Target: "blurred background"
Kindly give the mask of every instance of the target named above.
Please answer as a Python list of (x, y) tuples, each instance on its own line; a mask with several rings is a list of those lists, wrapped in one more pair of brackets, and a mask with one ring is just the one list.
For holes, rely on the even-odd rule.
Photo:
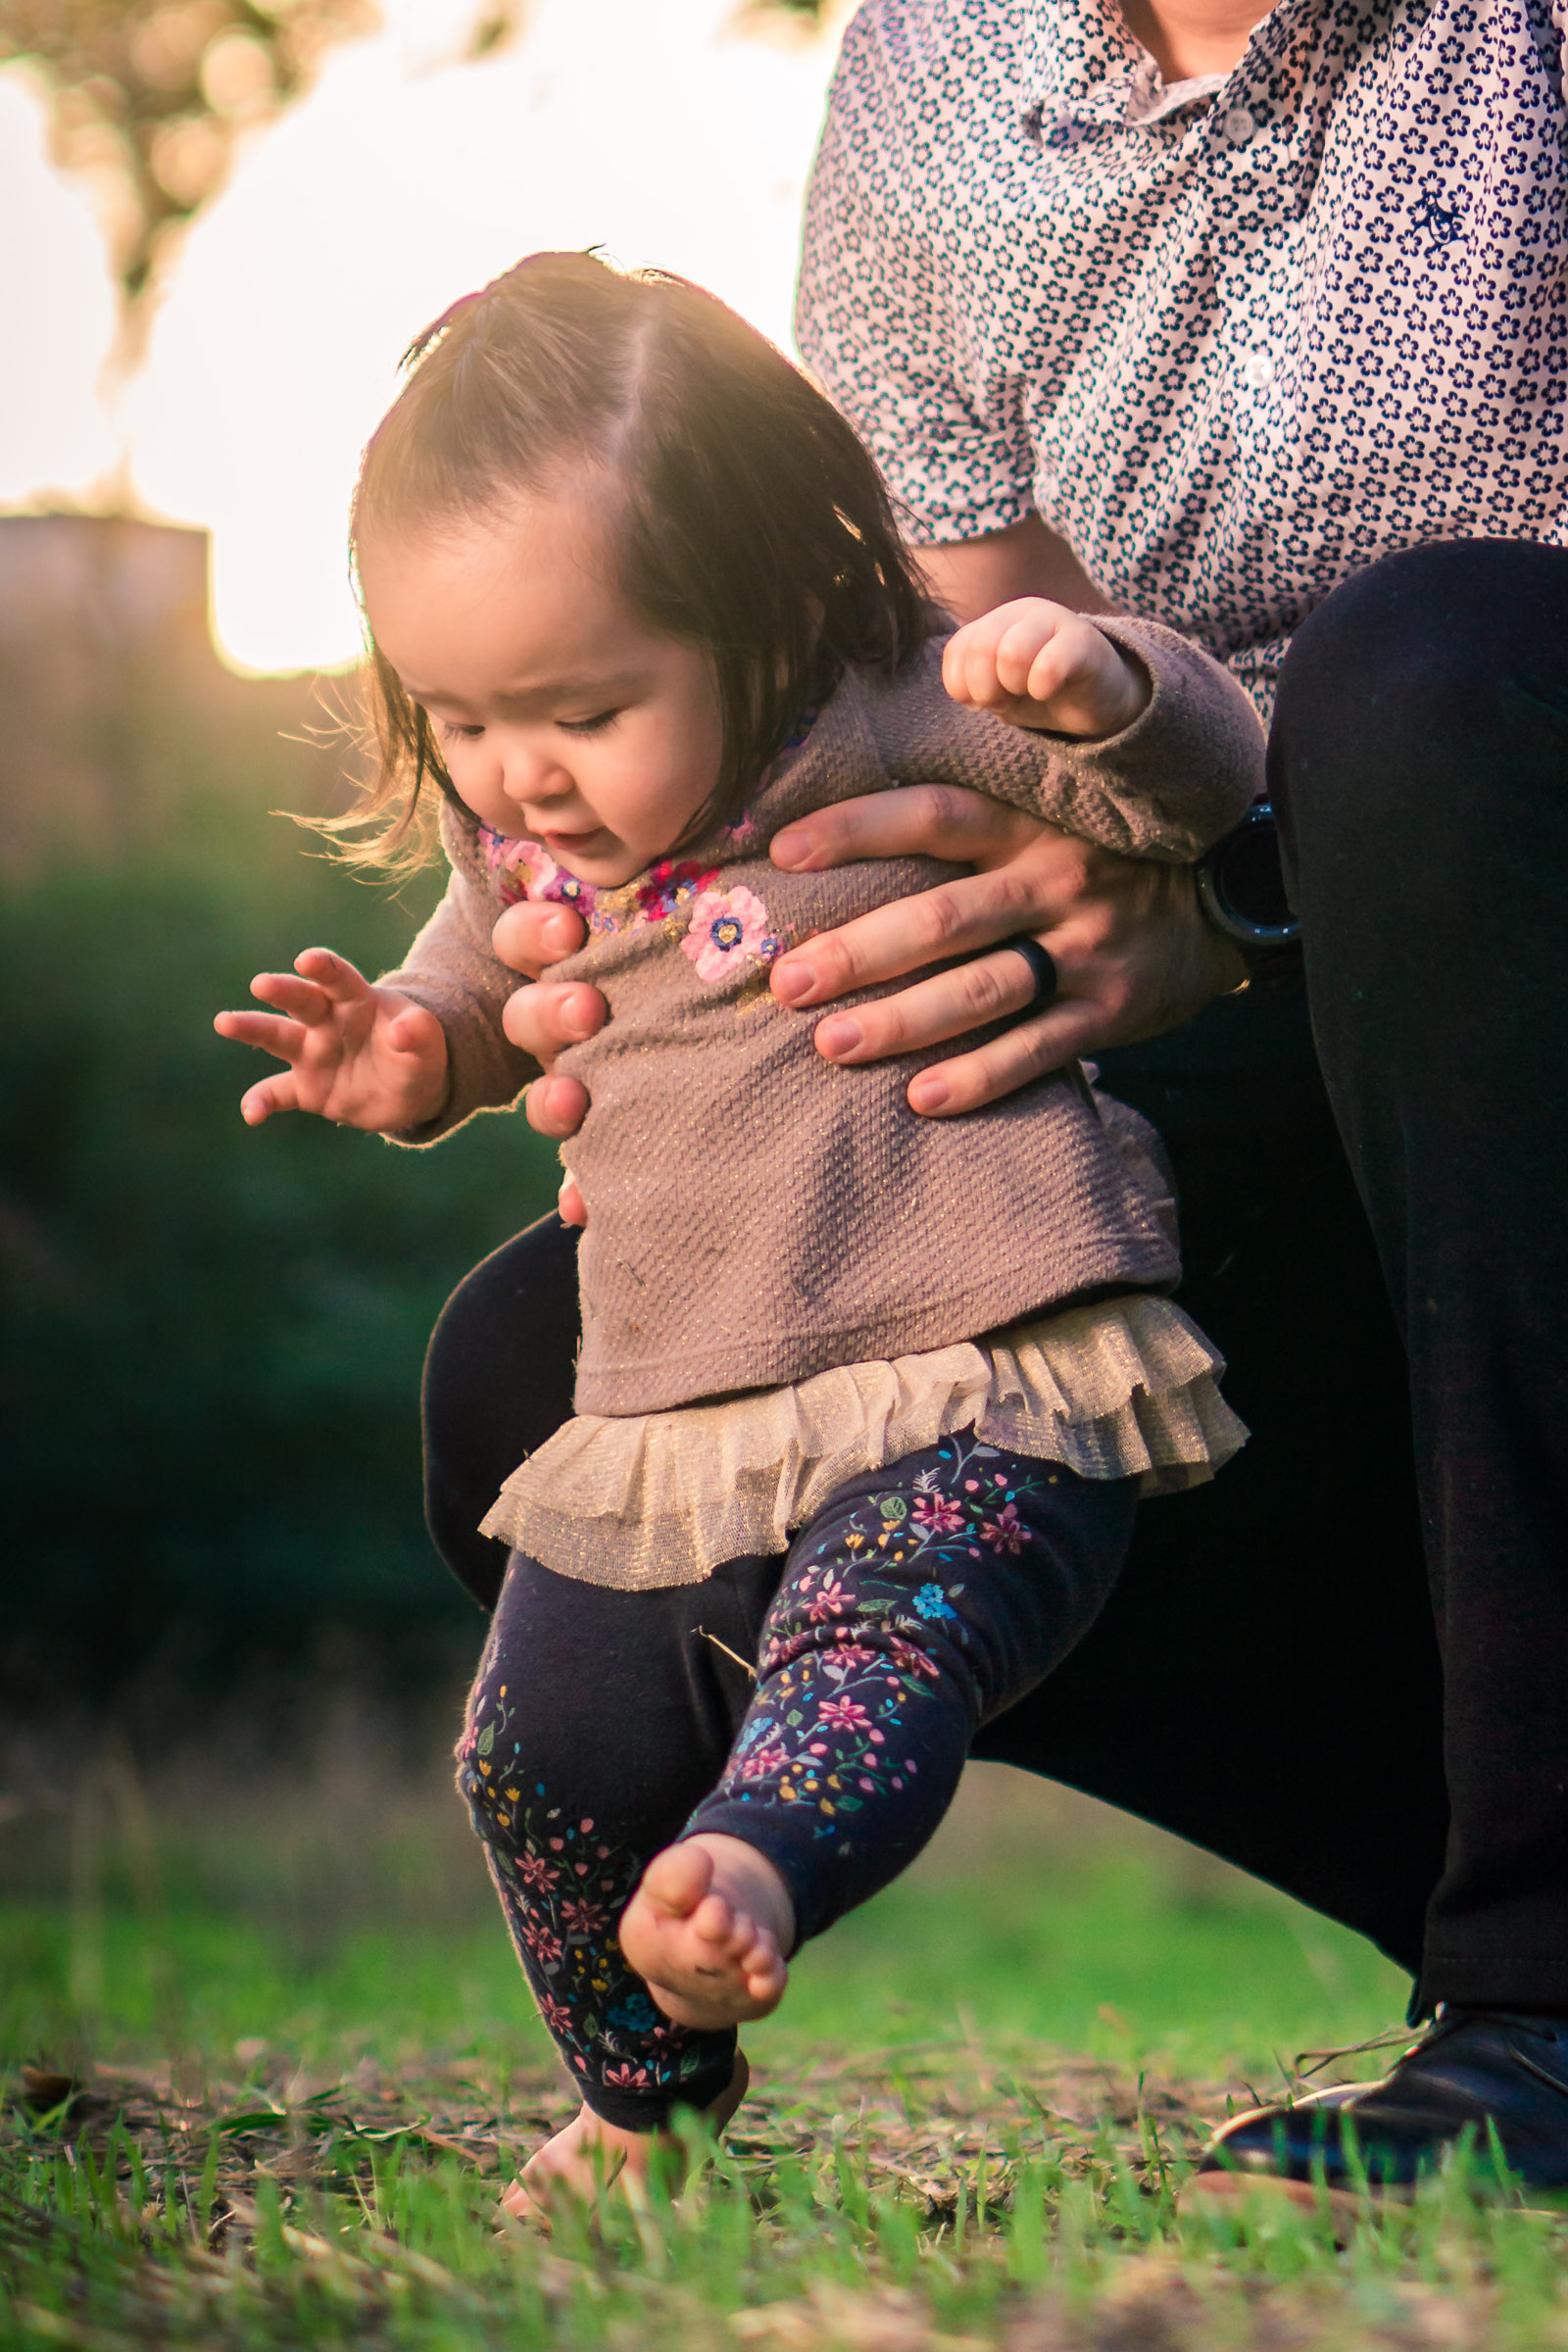
[(11, 1512), (2, 1694), (11, 1713), (110, 1711), (145, 1747), (183, 1734), (238, 1680), (356, 1676), (413, 1693), (467, 1661), (478, 1622), (431, 1557), (419, 1518), (415, 1396), (422, 1343), (443, 1296), (470, 1264), (553, 1200), (554, 1159), (517, 1118), (490, 1119), (428, 1156), (299, 1121), (247, 1132), (235, 1108), (251, 1058), (211, 1035), (211, 1013), (317, 939), (376, 969), (393, 962), (438, 888), (434, 876), (394, 896), (347, 877), (285, 814), (342, 806), (359, 626), (343, 556), (347, 505), (360, 447), (395, 390), (398, 355), (431, 315), (531, 248), (591, 245), (691, 273), (787, 341), (797, 213), (840, 20), (782, 0), (8, 0), (0, 24), (0, 885), (5, 897), (0, 1236), (7, 1287), (3, 1380)]

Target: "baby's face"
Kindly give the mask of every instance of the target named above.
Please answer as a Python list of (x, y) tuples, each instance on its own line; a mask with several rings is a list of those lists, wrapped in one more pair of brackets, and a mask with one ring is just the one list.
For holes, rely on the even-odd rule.
[(673, 848), (716, 785), (723, 742), (712, 665), (703, 651), (649, 632), (617, 588), (604, 521), (585, 500), (529, 497), (511, 505), (503, 518), (374, 538), (359, 552), (362, 583), (371, 633), (411, 698), (428, 711), (455, 791), (475, 815), (501, 834), (531, 837), (570, 873), (603, 888), (625, 883)]

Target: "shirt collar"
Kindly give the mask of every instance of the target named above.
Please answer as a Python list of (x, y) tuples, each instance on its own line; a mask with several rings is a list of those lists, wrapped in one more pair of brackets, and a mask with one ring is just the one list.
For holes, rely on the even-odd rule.
[(1233, 73), (1197, 76), (1166, 86), (1151, 57), (1128, 30), (1115, 0), (1036, 0), (1029, 10), (1022, 58), (1026, 122), (1034, 135), (1048, 139), (1053, 130), (1086, 122), (1150, 127), (1210, 98), (1233, 83), (1240, 87), (1269, 74), (1287, 47), (1299, 17), (1317, 11), (1322, 0), (1283, 0), (1254, 27), (1246, 51)]

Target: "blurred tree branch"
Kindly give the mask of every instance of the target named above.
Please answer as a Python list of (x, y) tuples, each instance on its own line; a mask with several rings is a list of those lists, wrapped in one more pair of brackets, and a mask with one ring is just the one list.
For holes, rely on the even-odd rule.
[[(237, 142), (307, 87), (322, 55), (334, 42), (375, 29), (380, 18), (372, 0), (5, 0), (0, 12), (0, 61), (24, 64), (37, 79), (52, 116), (57, 163), (92, 187), (129, 313), (150, 281), (163, 246), (221, 184)], [(516, 0), (497, 0), (478, 9), (468, 53), (481, 55), (512, 33), (518, 12)]]
[[(53, 122), (55, 161), (92, 188), (124, 300), (130, 344), (137, 338), (140, 303), (168, 244), (223, 182), (238, 143), (307, 88), (324, 52), (336, 42), (373, 31), (381, 20), (374, 0), (0, 0), (0, 62), (24, 66), (39, 85)], [(466, 55), (485, 56), (516, 32), (527, 0), (476, 0)], [(742, 0), (737, 15), (813, 25), (824, 13), (824, 0)]]

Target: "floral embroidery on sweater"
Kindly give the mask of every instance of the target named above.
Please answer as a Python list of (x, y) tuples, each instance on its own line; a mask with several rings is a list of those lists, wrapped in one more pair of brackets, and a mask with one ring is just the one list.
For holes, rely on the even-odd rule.
[[(481, 855), (497, 892), (506, 906), (522, 901), (564, 903), (576, 906), (586, 917), (591, 933), (605, 934), (660, 922), (678, 926), (669, 935), (677, 939), (679, 918), (714, 890), (721, 869), (670, 856), (657, 860), (642, 875), (619, 887), (604, 888), (584, 881), (558, 864), (540, 845), (529, 838), (509, 836), (481, 822), (478, 833)], [(774, 782), (788, 760), (804, 746), (820, 711), (813, 706), (801, 715), (784, 746), (758, 784), (759, 795)], [(749, 807), (721, 828), (738, 851), (749, 855), (755, 846), (756, 821)], [(742, 960), (767, 962), (782, 950), (782, 940), (749, 934)], [(686, 948), (706, 981), (719, 978), (735, 959), (733, 953), (724, 954), (721, 967), (707, 969), (690, 946)], [(755, 895), (743, 890), (729, 896), (744, 899), (759, 910), (764, 934), (767, 914)]]
[(486, 866), (505, 905), (522, 901), (564, 903), (576, 906), (586, 917), (591, 932), (599, 935), (678, 918), (717, 878), (719, 869), (694, 860), (660, 859), (629, 884), (605, 889), (578, 878), (553, 860), (540, 845), (527, 838), (507, 836), (481, 824), (478, 835)]
[(710, 984), (722, 982), (749, 965), (766, 966), (781, 953), (783, 941), (770, 931), (766, 907), (759, 896), (742, 884), (727, 891), (706, 888), (693, 905), (689, 927), (681, 945), (683, 953), (693, 961), (701, 978)]
[(564, 903), (577, 906), (592, 923), (598, 893), (593, 885), (582, 881), (558, 865), (541, 846), (527, 838), (507, 836), (482, 823), (479, 828), (479, 841), (486, 867), (504, 903), (509, 906), (523, 901)]

